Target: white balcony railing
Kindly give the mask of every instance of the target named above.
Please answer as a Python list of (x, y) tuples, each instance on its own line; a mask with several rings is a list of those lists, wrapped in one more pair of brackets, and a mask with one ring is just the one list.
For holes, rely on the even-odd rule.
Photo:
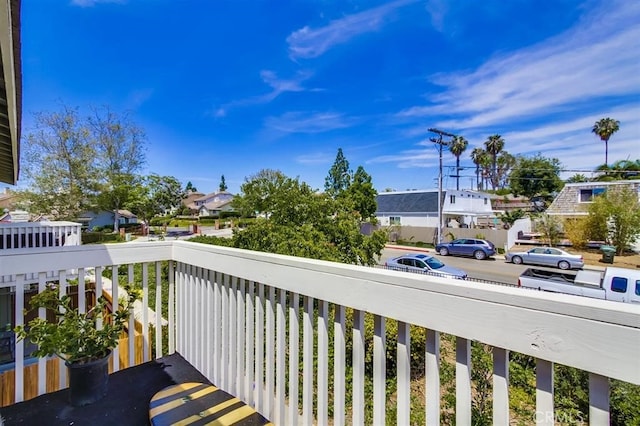
[[(537, 358), (535, 398), (537, 423), (554, 424), (554, 362), (589, 372), (589, 421), (593, 424), (609, 424), (609, 378), (640, 384), (640, 365), (637, 354), (640, 337), (640, 306), (432, 277), (178, 241), (69, 247), (0, 256), (0, 272), (16, 276), (16, 312), (21, 314), (24, 302), (20, 289), (31, 283), (24, 277), (37, 276), (42, 286), (48, 271), (55, 271), (63, 282), (68, 271), (100, 270), (139, 263), (143, 264), (143, 305), (152, 307), (159, 318), (163, 308), (159, 290), (154, 301), (147, 300), (150, 287), (160, 288), (160, 262), (169, 261), (168, 304), (168, 352), (177, 351), (216, 385), (244, 400), (276, 424), (365, 424), (365, 416), (376, 425), (387, 422), (387, 353), (385, 331), (390, 320), (397, 321), (396, 368), (396, 423), (409, 424), (411, 409), (411, 327), (426, 328), (425, 359), (425, 415), (427, 424), (439, 425), (442, 417), (440, 378), (441, 370), (440, 333), (455, 336), (455, 415), (457, 424), (472, 424), (471, 340), (492, 346), (493, 359), (493, 423), (506, 425), (510, 424), (508, 363), (511, 350)], [(16, 344), (15, 401), (23, 400), (23, 345)], [(156, 357), (162, 356), (162, 330), (149, 335), (149, 318), (143, 308), (143, 332), (145, 341), (156, 339)], [(365, 348), (372, 348), (372, 373), (365, 372)], [(373, 384), (371, 400), (365, 401), (365, 379), (368, 373)], [(156, 268), (156, 282), (148, 282), (148, 268)], [(373, 330), (365, 330), (365, 317), (373, 319)], [(22, 315), (17, 313), (14, 323), (22, 324)], [(346, 341), (353, 347), (347, 360)], [(346, 407), (347, 394), (353, 403)], [(153, 356), (145, 352), (144, 361)], [(345, 372), (350, 364), (352, 375)]]

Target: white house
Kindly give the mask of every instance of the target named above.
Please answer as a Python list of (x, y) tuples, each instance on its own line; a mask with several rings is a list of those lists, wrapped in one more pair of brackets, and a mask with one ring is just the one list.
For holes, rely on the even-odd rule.
[(198, 216), (202, 217), (213, 216), (218, 216), (223, 211), (232, 211), (233, 209), (231, 203), (234, 197), (231, 193), (224, 191), (221, 192), (211, 193), (194, 200), (194, 205), (198, 211)]
[[(389, 192), (378, 194), (376, 198), (377, 204), (376, 217), (382, 226), (395, 225), (422, 227), (438, 227), (438, 189), (426, 190)], [(498, 212), (492, 209), (490, 194), (468, 190), (452, 190), (448, 189), (442, 191), (442, 208), (443, 226), (476, 227), (480, 220), (495, 219)]]

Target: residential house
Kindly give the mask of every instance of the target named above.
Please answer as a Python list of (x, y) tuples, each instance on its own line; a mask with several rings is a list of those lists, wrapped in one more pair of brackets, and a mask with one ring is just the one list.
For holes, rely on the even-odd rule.
[(517, 210), (521, 210), (525, 212), (531, 212), (535, 211), (534, 204), (528, 197), (524, 196), (516, 196), (512, 194), (498, 195), (490, 194), (492, 206), (494, 210), (499, 211), (509, 212)]
[(222, 211), (233, 211), (232, 202), (234, 197), (231, 193), (224, 191), (221, 192), (211, 193), (194, 200), (194, 204), (197, 209), (199, 217), (204, 217), (219, 216)]
[[(65, 392), (54, 392), (67, 386), (67, 374), (59, 374), (63, 361), (42, 358), (25, 363), (25, 342), (0, 333), (1, 342), (10, 342), (16, 357), (10, 371), (0, 373), (0, 410), (6, 424), (39, 424), (53, 419), (89, 425), (107, 417), (110, 424), (149, 424), (149, 401), (156, 392), (179, 382), (207, 381), (247, 403), (275, 424), (411, 424), (412, 401), (418, 397), (428, 424), (438, 425), (451, 410), (442, 406), (441, 362), (451, 355), (441, 353), (441, 335), (455, 338), (455, 423), (461, 425), (472, 424), (474, 385), (471, 343), (482, 342), (492, 355), (489, 394), (493, 424), (512, 424), (510, 369), (509, 359), (517, 353), (531, 358), (536, 366), (529, 397), (535, 402), (529, 422), (576, 421), (554, 408), (554, 364), (578, 368), (588, 380), (589, 424), (610, 424), (610, 382), (617, 380), (640, 385), (637, 343), (640, 339), (640, 310), (614, 302), (443, 278), (176, 240), (154, 242), (39, 248), (0, 252), (0, 272), (11, 278), (0, 282), (0, 291), (11, 294), (14, 308), (9, 328), (24, 324), (23, 310), (28, 295), (52, 281), (59, 281), (61, 290), (77, 276), (79, 295), (85, 286), (83, 270), (95, 269), (95, 294), (101, 294), (103, 271), (139, 270), (143, 287), (141, 337), (145, 343), (140, 359), (134, 358), (133, 340), (114, 349), (110, 358), (112, 377), (107, 398), (84, 408), (69, 407)], [(0, 182), (15, 184), (18, 178), (20, 127), (20, 1), (0, 1), (0, 149)], [(470, 221), (491, 204), (482, 193), (445, 191), (445, 210)], [(429, 202), (411, 209), (382, 205), (394, 194), (380, 195), (381, 217), (419, 220), (419, 214), (433, 220), (433, 190)], [(422, 388), (414, 392), (411, 332), (415, 329), (425, 334), (425, 344), (417, 349), (424, 358)], [(168, 327), (151, 329), (147, 307), (154, 305), (156, 318), (167, 311)], [(153, 301), (146, 292), (153, 285), (162, 290)], [(393, 323), (394, 339), (389, 343), (385, 335)], [(370, 318), (375, 326), (365, 333), (365, 318)], [(372, 368), (365, 368), (369, 353)], [(118, 302), (113, 285), (113, 304)], [(155, 268), (155, 280), (148, 275)]]
[(623, 180), (619, 181), (597, 182), (591, 182), (569, 183), (565, 185), (546, 211), (546, 213), (553, 216), (570, 217), (582, 217), (588, 215), (588, 210), (595, 197), (608, 191), (614, 191), (623, 188), (629, 188), (638, 193), (640, 198), (640, 180)]
[[(438, 189), (433, 190), (424, 190), (389, 192), (379, 193), (376, 198), (377, 206), (376, 217), (382, 226), (395, 225), (421, 227), (438, 227)], [(463, 227), (478, 227), (480, 222), (496, 218), (497, 211), (493, 210), (490, 194), (468, 190), (454, 190), (448, 189), (442, 191), (442, 222), (444, 226)]]
[(186, 195), (182, 200), (182, 205), (188, 208), (192, 215), (196, 215), (198, 211), (198, 207), (195, 203), (195, 199), (196, 200), (206, 195), (200, 192), (195, 191), (188, 191)]
[[(96, 227), (114, 226), (116, 213), (115, 211), (109, 211), (104, 210), (100, 211), (87, 211), (81, 214), (76, 220), (81, 223), (85, 229), (93, 230)], [(118, 225), (134, 224), (138, 223), (137, 216), (128, 210), (121, 209), (117, 211), (118, 217)]]

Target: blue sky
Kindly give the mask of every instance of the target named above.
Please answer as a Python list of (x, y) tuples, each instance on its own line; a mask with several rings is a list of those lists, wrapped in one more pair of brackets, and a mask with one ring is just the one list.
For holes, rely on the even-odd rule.
[[(413, 1), (245, 0), (22, 0), (23, 135), (29, 132), (34, 112), (58, 110), (60, 103), (84, 109), (105, 104), (118, 111), (126, 111), (147, 133), (147, 173), (169, 174), (206, 192), (216, 191), (223, 174), (231, 192), (238, 192), (245, 178), (265, 168), (276, 169), (320, 189), (340, 147), (354, 170), (362, 164), (378, 189), (435, 188), (439, 155), (426, 130), (433, 126), (464, 137), (470, 142), (461, 165), (473, 166), (468, 154), (494, 133), (502, 134), (509, 153), (558, 158), (567, 170), (590, 170), (604, 162), (604, 144), (590, 131), (595, 121), (605, 116), (620, 120), (620, 131), (609, 140), (609, 161), (640, 158), (640, 2), (625, 0), (590, 1), (558, 0)], [(461, 187), (469, 189), (475, 177), (471, 168), (462, 172)], [(449, 168), (445, 168), (444, 187), (456, 187)], [(454, 156), (445, 152), (445, 166), (455, 165)]]

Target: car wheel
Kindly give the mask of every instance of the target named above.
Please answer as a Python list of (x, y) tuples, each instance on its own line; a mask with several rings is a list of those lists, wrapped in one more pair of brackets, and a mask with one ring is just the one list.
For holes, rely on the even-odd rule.
[(481, 250), (476, 250), (474, 253), (474, 257), (478, 260), (484, 260), (487, 256), (485, 252)]
[(523, 263), (523, 262), (522, 258), (518, 256), (514, 256), (513, 258), (512, 256), (512, 261), (514, 264), (518, 264), (518, 265)]
[(558, 263), (558, 267), (563, 270), (567, 270), (570, 269), (570, 265), (569, 262), (565, 261), (561, 261)]
[(447, 256), (449, 253), (447, 248), (443, 247), (441, 249), (440, 247), (439, 254), (443, 256)]

